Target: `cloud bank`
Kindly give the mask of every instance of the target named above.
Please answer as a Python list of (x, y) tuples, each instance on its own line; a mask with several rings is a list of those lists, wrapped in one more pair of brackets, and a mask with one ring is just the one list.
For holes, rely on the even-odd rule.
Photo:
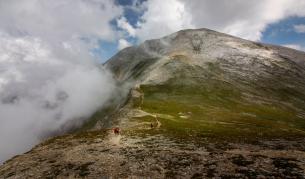
[(11, 0), (9, 1), (0, 1), (0, 150), (0, 163), (15, 155), (26, 151), (43, 139), (51, 134), (64, 131), (71, 127), (81, 125), (83, 121), (91, 115), (105, 103), (114, 89), (115, 85), (109, 73), (97, 64), (95, 57), (91, 52), (97, 45), (97, 40), (105, 40), (110, 41), (115, 39), (115, 32), (109, 22), (121, 15), (122, 9), (111, 1), (103, 0), (63, 0), (59, 1), (39, 0), (27, 0), (23, 1)]

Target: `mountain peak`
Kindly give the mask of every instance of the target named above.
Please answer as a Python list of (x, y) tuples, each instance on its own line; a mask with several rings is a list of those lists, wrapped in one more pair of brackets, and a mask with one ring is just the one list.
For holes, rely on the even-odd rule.
[[(127, 48), (123, 50), (109, 60), (105, 65), (109, 68), (116, 74), (119, 80), (136, 79), (129, 74), (135, 70), (139, 73), (138, 69), (139, 65), (143, 69), (149, 66), (156, 68), (161, 67), (157, 65), (150, 66), (156, 62), (159, 62), (156, 64), (161, 64), (175, 61), (168, 61), (168, 59), (179, 59), (193, 66), (204, 66), (208, 63), (220, 62), (222, 58), (226, 61), (230, 60), (237, 65), (253, 63), (257, 63), (269, 65), (277, 62), (274, 61), (282, 61), (285, 59), (298, 64), (302, 67), (305, 67), (305, 61), (304, 59), (305, 53), (289, 49), (284, 47), (274, 46), (246, 40), (207, 29), (202, 29), (192, 29), (182, 30), (159, 39), (148, 40), (137, 46)], [(248, 68), (252, 68), (252, 66), (248, 66)]]
[[(21, 177), (43, 176), (64, 178), (68, 176), (79, 177), (97, 178), (103, 175), (118, 178), (138, 177), (171, 178), (198, 178), (213, 177), (226, 178), (235, 177), (239, 178), (264, 176), (273, 177), (303, 178), (305, 162), (304, 142), (305, 132), (305, 53), (281, 47), (252, 42), (206, 29), (195, 30), (191, 29), (177, 32), (159, 39), (149, 40), (137, 46), (126, 48), (113, 57), (104, 65), (113, 72), (120, 91), (114, 95), (109, 105), (96, 113), (85, 126), (90, 129), (100, 129), (96, 131), (90, 131), (58, 137), (47, 141), (26, 154), (12, 159), (0, 167), (0, 176), (23, 176)], [(111, 132), (109, 126), (123, 132)], [(39, 171), (35, 168), (39, 164)]]

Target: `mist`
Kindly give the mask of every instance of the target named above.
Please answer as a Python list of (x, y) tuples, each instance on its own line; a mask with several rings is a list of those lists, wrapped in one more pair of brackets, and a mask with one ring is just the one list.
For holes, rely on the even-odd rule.
[(0, 163), (18, 154), (25, 152), (46, 138), (58, 133), (62, 133), (73, 127), (78, 127), (96, 111), (102, 107), (107, 101), (116, 87), (111, 74), (99, 63), (97, 58), (92, 51), (98, 49), (98, 40), (106, 40), (111, 41), (114, 35), (109, 22), (121, 13), (120, 8), (115, 6), (112, 1), (72, 1), (68, 0), (60, 1), (39, 1), (31, 0), (21, 1), (0, 1)]

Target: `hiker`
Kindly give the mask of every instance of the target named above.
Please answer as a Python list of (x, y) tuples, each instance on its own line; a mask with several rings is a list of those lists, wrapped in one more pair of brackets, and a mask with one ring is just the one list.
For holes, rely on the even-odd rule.
[(113, 128), (113, 130), (114, 134), (119, 135), (120, 133), (120, 128), (116, 127), (117, 128)]

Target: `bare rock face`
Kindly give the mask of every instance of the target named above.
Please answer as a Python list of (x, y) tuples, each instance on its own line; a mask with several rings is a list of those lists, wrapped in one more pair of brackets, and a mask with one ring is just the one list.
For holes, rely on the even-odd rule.
[[(305, 60), (305, 53), (287, 48), (262, 44), (241, 39), (232, 36), (205, 29), (197, 30), (183, 30), (165, 37), (161, 39), (149, 40), (138, 46), (125, 48), (109, 60), (106, 64), (115, 74), (118, 80), (137, 80), (141, 82), (150, 80), (157, 75), (168, 79), (174, 77), (178, 66), (182, 63), (186, 66), (205, 68), (212, 64), (218, 65), (224, 71), (232, 75), (238, 76), (249, 82), (250, 79), (263, 78), (274, 75), (282, 75), (289, 72), (304, 76)], [(289, 77), (295, 78), (294, 75)], [(179, 73), (175, 75), (181, 75)], [(235, 79), (229, 79), (232, 81)], [(154, 79), (158, 80), (159, 78)]]
[[(140, 178), (277, 178), (305, 178), (305, 171), (305, 71), (305, 53), (288, 48), (252, 42), (206, 29), (183, 30), (160, 39), (146, 41), (138, 46), (125, 48), (107, 62), (105, 66), (111, 70), (124, 91), (130, 91), (127, 97), (122, 101), (114, 99), (114, 104), (97, 112), (83, 128), (100, 130), (88, 131), (57, 137), (46, 141), (25, 154), (17, 156), (0, 166), (0, 177), (5, 178)], [(111, 127), (120, 127), (120, 134), (113, 134)]]

